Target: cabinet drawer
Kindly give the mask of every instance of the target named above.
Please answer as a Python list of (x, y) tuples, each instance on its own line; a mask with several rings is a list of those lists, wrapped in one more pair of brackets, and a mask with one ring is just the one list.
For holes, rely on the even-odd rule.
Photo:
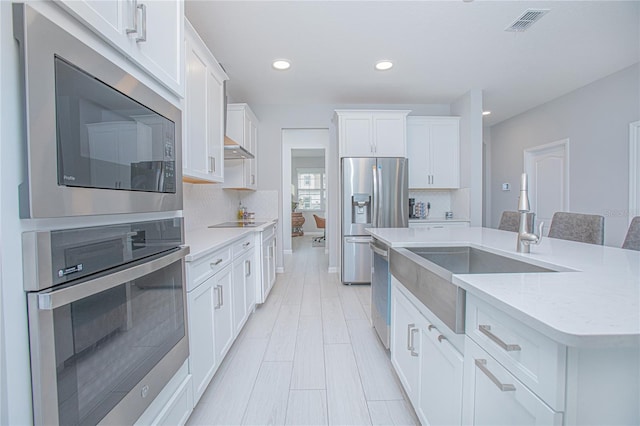
[(556, 426), (562, 425), (563, 417), (562, 412), (556, 412), (543, 401), (491, 356), (472, 341), (467, 340), (465, 359), (465, 374), (468, 386), (472, 391), (472, 397), (468, 401), (466, 410), (469, 410), (468, 418), (463, 421), (464, 424), (485, 425), (507, 425)]
[(511, 373), (554, 409), (558, 411), (564, 411), (564, 405), (566, 369), (566, 347), (552, 340), (492, 306), (467, 293), (466, 308), (466, 334), (504, 366)]
[(235, 243), (232, 247), (232, 255), (234, 259), (246, 252), (252, 249), (255, 245), (255, 237), (252, 233), (250, 236), (246, 237)]
[(187, 291), (191, 291), (207, 279), (215, 274), (231, 262), (231, 247), (225, 247), (208, 256), (196, 261), (186, 263), (187, 287)]

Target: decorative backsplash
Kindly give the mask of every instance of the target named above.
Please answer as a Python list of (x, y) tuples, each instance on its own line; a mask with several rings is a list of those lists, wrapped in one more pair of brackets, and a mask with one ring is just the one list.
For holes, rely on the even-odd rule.
[(210, 184), (197, 184), (183, 183), (183, 202), (185, 229), (188, 231), (227, 221), (236, 220), (237, 211), (240, 201), (251, 212), (255, 212), (256, 219), (277, 218), (279, 202), (278, 191), (242, 191), (223, 189), (220, 185)]

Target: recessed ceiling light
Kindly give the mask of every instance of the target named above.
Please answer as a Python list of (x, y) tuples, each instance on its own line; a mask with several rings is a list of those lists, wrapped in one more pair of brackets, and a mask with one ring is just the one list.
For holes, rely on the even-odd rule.
[(272, 63), (272, 67), (277, 70), (286, 70), (290, 68), (291, 67), (291, 63), (287, 60), (281, 59), (277, 60), (276, 60)]
[(483, 111), (482, 114), (483, 116), (487, 116), (491, 114), (491, 111)]
[(393, 63), (391, 61), (387, 60), (380, 60), (382, 61), (378, 61), (375, 65), (375, 69), (381, 71), (383, 71), (391, 69), (393, 67)]

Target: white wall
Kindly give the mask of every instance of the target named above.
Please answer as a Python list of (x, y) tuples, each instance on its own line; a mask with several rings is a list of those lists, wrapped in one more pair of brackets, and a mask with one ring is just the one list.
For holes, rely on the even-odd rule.
[(570, 142), (569, 174), (570, 210), (575, 212), (604, 215), (605, 219), (605, 245), (621, 246), (628, 225), (629, 137), (629, 124), (640, 119), (640, 66), (637, 64), (491, 127), (491, 188), (492, 216), (490, 226), (496, 226), (502, 210), (513, 210), (517, 205), (518, 191), (501, 192), (501, 183), (507, 182), (516, 187), (523, 169), (523, 150), (529, 148), (568, 138)]
[[(335, 124), (333, 120), (334, 109), (408, 109), (413, 111), (409, 115), (450, 115), (450, 108), (449, 104), (427, 105), (346, 105), (342, 104), (304, 105), (258, 105), (250, 105), (259, 120), (258, 153), (259, 158), (258, 169), (258, 178), (259, 189), (281, 191), (281, 173), (273, 172), (282, 168), (282, 129), (311, 129), (328, 128), (330, 137), (328, 154), (329, 162), (329, 168), (327, 172), (329, 178), (328, 197), (328, 203), (331, 209), (327, 213), (327, 231), (329, 248), (329, 268), (338, 268), (338, 235), (339, 229), (337, 208), (338, 204), (338, 156)], [(279, 218), (283, 218), (281, 209)], [(282, 266), (281, 259), (278, 266)]]

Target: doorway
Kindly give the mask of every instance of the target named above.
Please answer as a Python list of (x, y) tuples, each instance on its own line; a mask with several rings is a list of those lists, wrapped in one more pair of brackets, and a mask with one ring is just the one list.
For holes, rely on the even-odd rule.
[(536, 212), (536, 223), (545, 222), (545, 234), (547, 234), (554, 212), (563, 211), (569, 211), (569, 138), (559, 141), (525, 150), (524, 157), (525, 171), (529, 177), (529, 197), (532, 211)]
[[(330, 204), (328, 194), (330, 176), (328, 164), (329, 133), (328, 129), (283, 129), (282, 134), (283, 147), (282, 192), (282, 206), (283, 252), (290, 255), (295, 247), (291, 239), (310, 234), (321, 237), (325, 235), (325, 231), (317, 226), (313, 214), (326, 220), (329, 215)], [(326, 253), (328, 250), (330, 237), (328, 233), (323, 241)]]

